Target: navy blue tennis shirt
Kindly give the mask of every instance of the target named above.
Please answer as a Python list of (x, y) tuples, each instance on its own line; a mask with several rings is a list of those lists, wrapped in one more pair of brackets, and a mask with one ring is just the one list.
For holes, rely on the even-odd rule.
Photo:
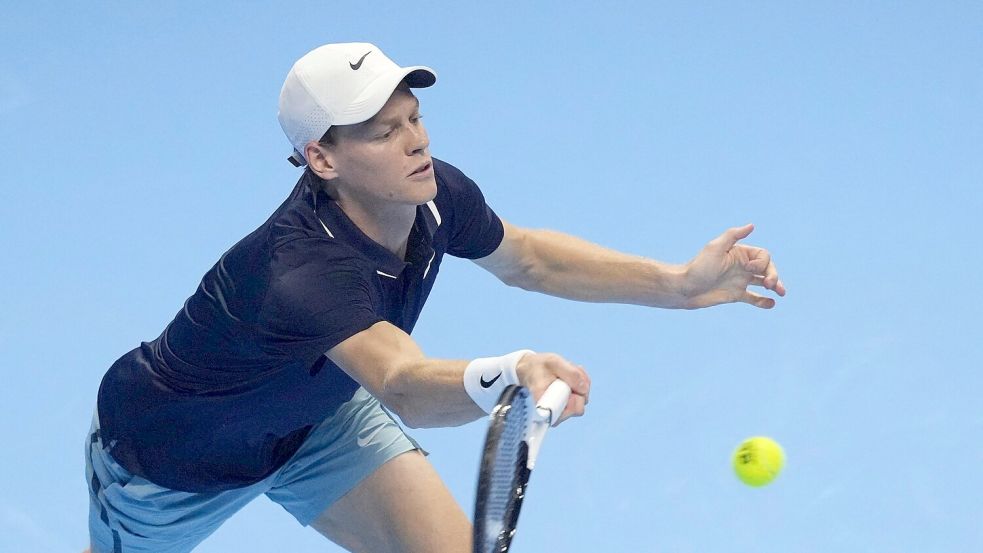
[(325, 351), (383, 319), (411, 333), (433, 285), (444, 253), (463, 258), (481, 258), (495, 251), (504, 236), (503, 225), (474, 182), (452, 165), (433, 159), (438, 194), (434, 200), (418, 207), (404, 261), (365, 235), (321, 189), (319, 179), (307, 170), (286, 200), (265, 223), (228, 250), (204, 276), (199, 287), (156, 340), (145, 342), (116, 361), (104, 377), (97, 397), (102, 439), (115, 459), (129, 471), (162, 486), (190, 492), (214, 492), (248, 485), (263, 479), (285, 463), (300, 446), (310, 430), (352, 397), (359, 385), (325, 356)]

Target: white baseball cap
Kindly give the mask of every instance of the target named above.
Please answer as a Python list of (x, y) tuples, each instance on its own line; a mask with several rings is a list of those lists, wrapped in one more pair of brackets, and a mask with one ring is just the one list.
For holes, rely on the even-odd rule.
[(298, 167), (306, 165), (304, 154), (307, 143), (320, 139), (331, 126), (361, 123), (373, 117), (385, 104), (397, 86), (404, 80), (411, 87), (420, 88), (432, 86), (436, 81), (436, 73), (427, 66), (401, 67), (388, 58), (377, 46), (369, 43), (336, 43), (318, 47), (300, 58), (289, 71), (280, 93), (278, 119), (283, 130), (295, 150), (288, 160)]

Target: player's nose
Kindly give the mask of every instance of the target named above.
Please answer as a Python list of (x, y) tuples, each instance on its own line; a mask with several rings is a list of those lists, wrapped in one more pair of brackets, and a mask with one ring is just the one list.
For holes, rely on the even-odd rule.
[(410, 126), (410, 132), (408, 133), (407, 150), (407, 155), (416, 155), (425, 151), (429, 146), (429, 138), (427, 132), (421, 121), (416, 124)]

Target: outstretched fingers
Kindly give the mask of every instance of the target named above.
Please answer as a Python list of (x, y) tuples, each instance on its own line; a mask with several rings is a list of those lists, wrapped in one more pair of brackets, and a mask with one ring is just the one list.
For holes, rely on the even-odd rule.
[(776, 305), (776, 301), (772, 298), (765, 297), (750, 291), (745, 291), (739, 301), (764, 309), (771, 309)]
[(764, 286), (769, 289), (775, 291), (780, 296), (784, 296), (786, 292), (785, 286), (778, 276), (778, 272), (773, 262), (770, 262), (766, 271), (765, 270)]
[(727, 230), (722, 234), (708, 243), (709, 248), (722, 253), (728, 251), (735, 246), (738, 241), (745, 238), (750, 235), (754, 228), (753, 224), (748, 224), (741, 227), (734, 227)]
[(700, 282), (706, 285), (693, 297), (697, 298), (690, 305), (694, 307), (703, 307), (736, 301), (750, 304), (762, 308), (772, 308), (776, 304), (776, 300), (746, 291), (748, 285), (760, 286), (774, 292), (779, 296), (784, 296), (786, 292), (770, 253), (763, 248), (737, 243), (751, 234), (754, 229), (752, 223), (743, 226), (730, 228), (722, 234), (709, 242), (691, 264), (700, 270), (693, 273), (701, 278)]
[(779, 278), (778, 272), (769, 252), (763, 249), (749, 246), (745, 246), (748, 252), (748, 260), (744, 266), (745, 270), (752, 273), (751, 284), (761, 286), (775, 292), (780, 296), (785, 296), (785, 289), (784, 285)]

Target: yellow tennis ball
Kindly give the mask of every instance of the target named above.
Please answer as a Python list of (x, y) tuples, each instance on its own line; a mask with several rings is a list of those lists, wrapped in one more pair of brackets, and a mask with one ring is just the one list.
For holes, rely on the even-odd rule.
[(742, 442), (735, 451), (733, 455), (733, 466), (738, 478), (747, 485), (758, 487), (763, 486), (773, 481), (784, 466), (785, 458), (784, 452), (781, 446), (771, 438), (758, 436), (749, 438)]

